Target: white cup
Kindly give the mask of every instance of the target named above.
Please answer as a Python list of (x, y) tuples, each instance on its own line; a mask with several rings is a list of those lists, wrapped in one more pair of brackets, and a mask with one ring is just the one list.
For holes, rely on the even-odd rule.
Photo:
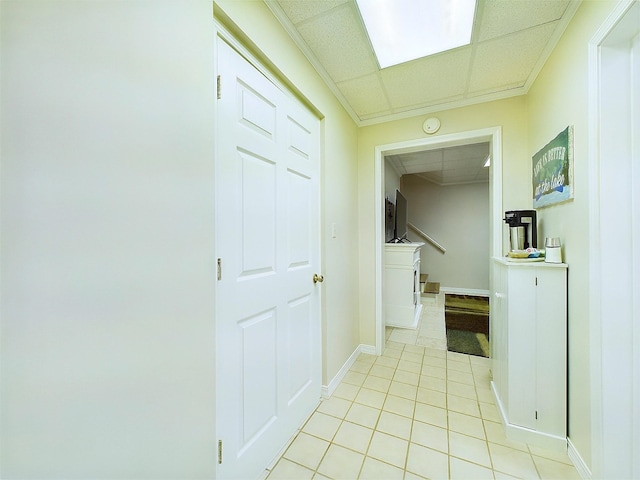
[(557, 237), (546, 237), (545, 240), (545, 262), (550, 263), (562, 263), (562, 259), (560, 239)]

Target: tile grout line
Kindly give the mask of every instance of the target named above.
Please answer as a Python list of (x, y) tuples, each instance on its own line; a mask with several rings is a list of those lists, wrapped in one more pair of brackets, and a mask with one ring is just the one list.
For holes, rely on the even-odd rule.
[[(411, 364), (417, 363), (405, 357), (403, 360), (403, 353), (418, 353), (414, 350), (406, 348), (408, 344), (402, 344), (402, 348), (392, 350), (398, 350), (400, 357), (395, 357), (390, 355), (386, 357), (395, 360), (395, 367), (390, 378), (380, 377), (372, 372), (373, 367), (377, 364), (376, 360), (372, 362), (367, 362), (369, 365), (366, 373), (360, 372), (364, 377), (358, 385), (346, 383), (355, 387), (355, 394), (352, 399), (348, 398), (336, 397), (349, 402), (349, 407), (342, 417), (338, 418), (340, 422), (336, 430), (328, 443), (327, 449), (320, 460), (315, 470), (313, 470), (314, 474), (323, 475), (318, 471), (329, 449), (333, 445), (338, 446), (361, 455), (363, 459), (359, 469), (358, 477), (363, 473), (366, 459), (370, 458), (389, 466), (396, 468), (401, 468), (396, 465), (369, 455), (374, 437), (376, 432), (383, 433), (392, 437), (407, 441), (407, 450), (403, 461), (405, 475), (408, 472), (416, 476), (414, 472), (407, 470), (409, 459), (409, 453), (413, 436), (416, 419), (416, 408), (418, 403), (424, 403), (432, 406), (436, 408), (441, 408), (432, 404), (418, 401), (418, 394), (421, 388), (437, 393), (438, 391), (427, 388), (426, 386), (420, 388), (421, 378), (425, 376), (436, 379), (428, 375), (422, 375), (435, 366), (424, 363), (427, 356), (434, 358), (443, 358), (445, 367), (444, 390), (444, 402), (446, 417), (447, 459), (447, 466), (450, 476), (452, 465), (452, 457), (492, 471), (496, 473), (504, 473), (500, 470), (496, 470), (493, 457), (489, 445), (493, 443), (489, 440), (489, 436), (487, 428), (487, 422), (494, 421), (489, 418), (485, 418), (488, 412), (482, 412), (481, 404), (486, 404), (487, 408), (494, 404), (487, 402), (482, 402), (478, 390), (484, 380), (485, 373), (481, 369), (481, 363), (471, 362), (471, 357), (467, 357), (466, 362), (462, 362), (445, 352), (443, 357), (427, 355), (427, 348), (432, 349), (421, 345), (412, 345), (415, 347), (420, 347), (421, 352), (420, 357), (421, 360), (419, 373), (415, 371)], [(467, 385), (455, 379), (450, 379), (450, 372), (458, 371), (465, 373), (464, 371), (449, 368), (455, 364), (450, 362), (467, 364), (470, 370), (471, 380), (475, 397), (474, 403), (478, 409), (478, 415), (477, 419), (481, 422), (484, 439), (484, 443), (488, 455), (490, 467), (468, 459), (452, 455), (450, 446), (451, 440), (451, 427), (450, 412), (465, 416), (469, 413), (450, 410), (450, 402), (452, 397), (470, 399), (458, 391), (455, 393), (450, 391), (450, 385), (454, 384)], [(372, 408), (370, 405), (356, 401), (361, 392), (365, 389), (376, 391), (378, 390), (367, 388), (365, 384), (369, 376), (377, 378), (381, 378), (388, 381), (388, 385), (383, 392), (384, 396), (381, 407), (374, 409), (378, 411), (375, 423), (372, 428), (358, 423), (347, 420), (347, 416), (355, 404), (366, 406)], [(384, 410), (387, 400), (391, 397), (396, 397), (403, 399), (412, 401), (413, 406), (412, 410), (412, 414), (410, 418), (411, 422), (408, 435), (406, 439), (393, 433), (389, 433), (378, 430), (384, 412), (394, 414), (392, 411)], [(363, 453), (350, 447), (336, 444), (334, 441), (340, 429), (346, 422), (353, 423), (362, 427), (372, 430), (371, 436)], [(391, 393), (391, 388), (394, 383), (410, 386), (416, 390), (411, 399), (404, 396), (399, 392)], [(415, 383), (406, 383), (406, 377), (401, 380), (396, 379), (397, 372), (404, 372), (403, 375), (408, 373), (417, 375), (417, 379)], [(538, 478), (541, 474), (538, 466), (533, 458), (534, 456), (530, 446), (526, 444), (528, 457), (533, 464)], [(477, 440), (476, 436), (461, 432), (456, 432), (457, 434)], [(293, 461), (294, 463), (303, 467), (308, 470), (312, 470), (308, 467)], [(381, 362), (379, 366), (391, 368)], [(509, 449), (510, 447), (500, 444), (495, 444)], [(329, 413), (318, 412), (326, 415), (335, 416)], [(424, 447), (434, 451), (434, 449), (425, 445)], [(395, 414), (406, 418), (404, 414)], [(303, 433), (319, 438), (306, 432)], [(405, 362), (402, 369), (401, 366), (402, 362)], [(301, 429), (296, 436), (297, 437), (302, 431)], [(548, 458), (540, 456), (543, 460)], [(429, 423), (429, 425), (436, 426), (436, 425)], [(474, 372), (474, 365), (476, 368)]]
[[(389, 465), (393, 466), (397, 468), (397, 466), (389, 463), (383, 460), (378, 459), (375, 457), (371, 457), (367, 455), (369, 452), (371, 444), (371, 440), (370, 440), (366, 450), (365, 454), (363, 454), (365, 458), (370, 457), (368, 458), (373, 458), (386, 464)], [(386, 410), (383, 410), (384, 406), (384, 402), (382, 407), (381, 407), (377, 422), (373, 429), (374, 433), (378, 431), (384, 434), (377, 428), (379, 424), (381, 414)], [(346, 447), (341, 445), (335, 444), (333, 440), (335, 439), (335, 433), (330, 442), (330, 445), (333, 444), (347, 449), (356, 453), (358, 453), (362, 454), (362, 453), (352, 449), (353, 448)], [(405, 466), (404, 470), (407, 471), (406, 469), (408, 458), (408, 452), (407, 450), (407, 454), (405, 457)], [(449, 438), (449, 432), (450, 432), (448, 420), (447, 423), (447, 438)], [(411, 441), (411, 434), (407, 440), (408, 444), (408, 448), (412, 442)], [(413, 422), (414, 421), (418, 421), (419, 420), (415, 420), (415, 406), (414, 408), (414, 413), (412, 417)], [(448, 451), (448, 457), (451, 458), (449, 446), (447, 449)], [(360, 386), (358, 392), (362, 391), (362, 389), (367, 387), (361, 386)], [(345, 415), (345, 419), (341, 419), (341, 424), (347, 421)], [(401, 440), (401, 437), (396, 437), (395, 435), (387, 433), (387, 434), (396, 438), (400, 438)], [(385, 395), (385, 400), (389, 395), (387, 392)], [(350, 403), (358, 403), (355, 399)], [(362, 466), (361, 467), (361, 471), (364, 466), (364, 462)], [(413, 402), (417, 404), (417, 399)], [(317, 473), (323, 474), (321, 473), (316, 470), (316, 474)], [(413, 429), (413, 425), (412, 424), (411, 430)], [(310, 436), (312, 434), (306, 433)], [(363, 405), (368, 406), (365, 404), (360, 404)], [(481, 466), (483, 465), (477, 464), (475, 464)], [(315, 436), (314, 436), (316, 438), (320, 438)], [(448, 407), (446, 410), (448, 411)], [(427, 447), (425, 448), (429, 448), (431, 447)], [(357, 399), (357, 394), (356, 397)], [(324, 412), (319, 412), (322, 413)], [(331, 414), (326, 414), (329, 415)], [(373, 434), (372, 437), (373, 439)], [(324, 455), (323, 458), (324, 460)], [(464, 460), (467, 461), (469, 460)]]

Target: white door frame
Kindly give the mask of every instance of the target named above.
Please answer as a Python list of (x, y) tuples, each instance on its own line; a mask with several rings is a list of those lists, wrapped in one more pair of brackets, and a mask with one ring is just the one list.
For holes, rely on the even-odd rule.
[[(640, 2), (631, 0), (621, 0), (589, 43), (589, 142), (590, 298), (589, 302), (590, 320), (591, 435), (591, 472), (584, 472), (593, 478), (640, 478), (640, 458), (637, 454), (640, 444), (640, 324), (640, 257), (637, 252), (640, 247), (640, 213), (638, 208), (640, 184), (640, 145), (636, 136), (640, 125), (640, 99), (637, 95), (640, 78)], [(613, 183), (615, 189), (601, 191)]]
[(376, 341), (375, 348), (377, 355), (381, 355), (384, 349), (385, 333), (385, 327), (383, 315), (383, 252), (385, 240), (384, 207), (385, 188), (384, 175), (384, 159), (386, 155), (415, 152), (425, 150), (450, 147), (482, 142), (490, 142), (491, 161), (490, 174), (490, 213), (491, 217), (490, 234), (490, 249), (488, 262), (492, 256), (502, 256), (502, 153), (501, 126), (437, 136), (377, 146), (375, 150), (375, 164), (374, 179), (375, 201), (375, 318)]

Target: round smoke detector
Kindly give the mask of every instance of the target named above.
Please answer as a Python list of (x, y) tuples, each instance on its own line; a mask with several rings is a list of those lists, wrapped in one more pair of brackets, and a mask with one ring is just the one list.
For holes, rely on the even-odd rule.
[(439, 119), (435, 117), (431, 117), (431, 118), (426, 119), (423, 124), (423, 129), (425, 133), (429, 134), (433, 134), (437, 132), (439, 130), (440, 126), (440, 121)]

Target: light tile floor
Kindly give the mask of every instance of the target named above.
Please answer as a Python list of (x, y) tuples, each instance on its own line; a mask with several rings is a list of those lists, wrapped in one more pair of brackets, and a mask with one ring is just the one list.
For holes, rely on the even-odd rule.
[(417, 329), (413, 330), (400, 328), (387, 327), (386, 332), (386, 339), (392, 341), (405, 344), (418, 345), (443, 350), (447, 350), (444, 306), (445, 300), (445, 294), (441, 293), (436, 295), (423, 293), (421, 297), (421, 302), (423, 307), (420, 321)]
[(372, 479), (381, 480), (456, 479), (471, 480), (496, 479), (580, 479), (567, 455), (544, 451), (536, 447), (510, 441), (505, 436), (490, 388), (490, 360), (417, 344), (419, 335), (410, 344), (391, 340), (391, 331), (382, 357), (361, 354), (330, 398), (325, 399), (297, 433), (279, 458), (265, 474), (269, 480), (286, 479)]

